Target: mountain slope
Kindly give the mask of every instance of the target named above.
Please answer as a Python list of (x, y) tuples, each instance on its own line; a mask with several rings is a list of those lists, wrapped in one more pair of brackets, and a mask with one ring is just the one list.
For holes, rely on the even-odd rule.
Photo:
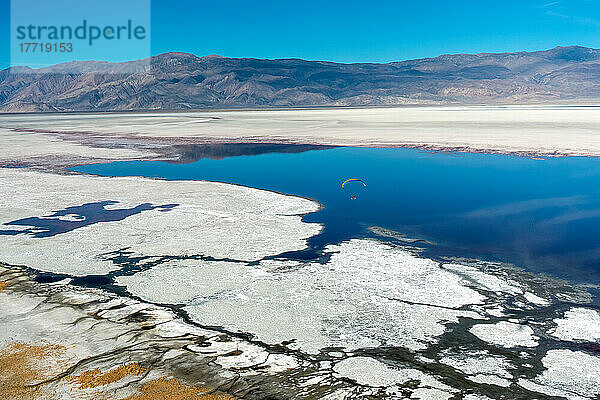
[(168, 53), (152, 57), (149, 63), (143, 60), (124, 63), (74, 62), (33, 70), (26, 67), (15, 67), (0, 71), (0, 112), (90, 110), (171, 110), (213, 108), (239, 108), (350, 105), (434, 104), (447, 103), (469, 104), (530, 103), (568, 101), (591, 101), (600, 99), (600, 50), (574, 46), (535, 52), (444, 55), (440, 57), (382, 64), (349, 64), (293, 59), (272, 60), (225, 58), (216, 56), (200, 57), (184, 53)]

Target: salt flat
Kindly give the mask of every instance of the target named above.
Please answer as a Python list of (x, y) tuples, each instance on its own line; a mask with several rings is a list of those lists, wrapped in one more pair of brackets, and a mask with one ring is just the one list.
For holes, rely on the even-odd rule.
[(69, 115), (9, 115), (0, 117), (0, 128), (72, 134), (78, 136), (77, 140), (99, 134), (114, 138), (135, 137), (139, 140), (160, 139), (174, 142), (181, 141), (264, 141), (361, 146), (400, 146), (462, 151), (512, 153), (527, 155), (585, 155), (600, 156), (600, 107), (523, 106), (433, 107), (310, 109), (245, 111), (213, 111), (170, 113), (77, 114)]
[[(319, 233), (321, 225), (302, 222), (301, 215), (318, 210), (319, 204), (312, 200), (229, 184), (192, 181), (166, 181), (139, 177), (113, 178), (42, 172), (28, 168), (0, 168), (0, 187), (5, 195), (0, 200), (0, 261), (7, 263), (0, 280), (0, 300), (8, 311), (0, 316), (0, 350), (11, 356), (20, 342), (34, 344), (43, 338), (69, 349), (63, 353), (68, 360), (93, 360), (85, 365), (109, 373), (119, 362), (150, 362), (148, 358), (129, 355), (129, 346), (141, 346), (141, 354), (150, 354), (143, 341), (149, 334), (160, 351), (154, 355), (166, 364), (133, 387), (126, 378), (123, 386), (102, 388), (119, 394), (187, 368), (190, 357), (208, 358), (209, 376), (183, 375), (190, 382), (214, 387), (238, 374), (284, 398), (361, 398), (365, 396), (447, 399), (457, 395), (477, 394), (491, 396), (505, 389), (516, 395), (577, 393), (576, 398), (586, 398), (585, 392), (596, 393), (599, 384), (594, 374), (572, 378), (568, 369), (561, 367), (570, 360), (563, 345), (539, 346), (541, 338), (570, 336), (586, 347), (595, 334), (578, 335), (582, 310), (588, 310), (589, 293), (567, 283), (476, 260), (435, 260), (421, 256), (415, 248), (374, 239), (354, 239), (325, 247), (322, 259), (309, 261), (289, 260), (278, 254), (305, 248), (309, 237)], [(119, 295), (102, 290), (73, 286), (70, 281), (91, 274), (105, 277)], [(45, 285), (32, 283), (16, 264), (28, 266), (32, 272), (57, 272), (69, 279)], [(583, 366), (600, 362), (600, 356), (582, 350), (574, 352)], [(577, 305), (576, 314), (557, 311), (564, 298)], [(100, 363), (92, 359), (95, 350), (115, 355)], [(227, 392), (252, 398), (238, 385)], [(51, 385), (50, 390), (70, 390), (69, 386)], [(53, 373), (60, 373), (61, 360), (55, 361)], [(116, 211), (119, 217), (97, 220)], [(155, 327), (130, 325), (141, 321)], [(85, 210), (90, 204), (97, 204), (91, 213)], [(175, 314), (188, 318), (175, 321)], [(88, 371), (76, 368), (70, 374)]]
[(600, 357), (588, 355), (584, 352), (565, 350), (550, 350), (541, 361), (545, 368), (543, 373), (532, 380), (522, 379), (519, 380), (519, 385), (531, 390), (553, 396), (575, 400), (591, 398), (596, 398), (600, 393), (600, 383), (598, 379), (600, 375)]
[[(501, 398), (507, 393), (519, 398), (544, 398), (553, 395), (569, 398), (594, 398), (600, 394), (597, 311), (589, 304), (591, 297), (585, 289), (551, 278), (530, 274), (502, 264), (473, 260), (433, 259), (393, 239), (357, 238), (325, 246), (322, 258), (306, 261), (286, 259), (281, 253), (303, 249), (322, 226), (303, 222), (302, 216), (321, 207), (313, 200), (229, 184), (193, 181), (168, 181), (146, 178), (109, 178), (67, 173), (59, 168), (76, 163), (116, 159), (165, 157), (161, 149), (175, 144), (217, 141), (272, 141), (370, 146), (420, 146), (428, 148), (534, 154), (600, 155), (598, 108), (574, 107), (457, 108), (353, 109), (82, 115), (29, 115), (0, 117), (0, 163), (36, 166), (32, 168), (0, 168), (0, 284), (0, 357), (11, 357), (22, 342), (33, 346), (44, 340), (66, 349), (53, 357), (49, 376), (63, 372), (60, 366), (84, 362), (63, 374), (77, 380), (82, 374), (109, 373), (123, 363), (145, 363), (155, 369), (141, 379), (135, 372), (97, 391), (125, 396), (161, 377), (183, 377), (186, 383), (221, 389), (240, 398), (255, 399), (266, 391), (278, 398), (334, 399), (385, 398), (438, 399), (458, 398), (473, 399)], [(97, 393), (59, 378), (48, 386), (49, 390), (91, 398)], [(76, 286), (78, 277), (92, 275), (104, 279), (102, 288)], [(39, 272), (61, 273), (60, 281), (44, 284), (30, 280)]]
[[(44, 271), (77, 275), (104, 274), (119, 267), (111, 261), (111, 254), (123, 249), (144, 256), (190, 256), (195, 255), (251, 261), (286, 251), (304, 249), (307, 239), (320, 231), (320, 224), (301, 223), (301, 215), (319, 209), (319, 204), (314, 201), (246, 187), (210, 182), (178, 181), (162, 181), (145, 178), (107, 178), (78, 175), (60, 175), (20, 169), (0, 169), (0, 223), (5, 224), (27, 218), (37, 218), (32, 226), (12, 225), (3, 225), (0, 229), (0, 260), (13, 264), (26, 265)], [(79, 226), (77, 222), (69, 221), (69, 215), (53, 216), (55, 211), (101, 201), (115, 202), (95, 210), (109, 217), (111, 212), (125, 212), (125, 218)], [(37, 227), (34, 223), (56, 225), (73, 229), (54, 235)], [(78, 219), (95, 218), (76, 213)]]
[(572, 308), (566, 312), (564, 318), (559, 318), (554, 321), (557, 325), (556, 329), (552, 333), (552, 335), (562, 340), (584, 340), (590, 342), (600, 342), (600, 311), (582, 308)]
[(219, 262), (175, 261), (129, 277), (119, 277), (117, 282), (126, 285), (132, 293), (155, 302), (185, 302), (192, 318), (205, 325), (221, 325), (230, 330), (254, 333), (261, 340), (272, 344), (294, 339), (293, 347), (313, 354), (325, 347), (341, 347), (347, 350), (384, 345), (404, 346), (410, 349), (424, 349), (445, 331), (444, 323), (457, 322), (459, 317), (484, 318), (478, 314), (460, 307), (482, 303), (484, 298), (458, 275), (441, 270), (433, 260), (422, 259), (373, 241), (354, 240), (337, 246), (328, 246), (327, 253), (332, 254), (331, 261), (323, 265), (316, 263), (294, 267), (294, 263), (282, 262), (277, 265), (266, 263), (259, 267)]
[[(246, 393), (252, 391), (277, 395), (291, 396), (285, 389), (270, 383), (274, 375), (300, 367), (296, 359), (290, 355), (270, 353), (263, 348), (239, 339), (189, 325), (169, 309), (121, 297), (96, 289), (78, 288), (68, 284), (41, 284), (31, 281), (29, 276), (18, 268), (7, 269), (0, 266), (0, 281), (6, 284), (0, 291), (0, 397), (4, 399), (111, 399), (138, 398), (140, 392), (150, 391), (162, 383), (172, 382), (169, 393), (174, 398), (189, 398), (191, 390), (195, 390), (193, 398), (212, 400), (234, 400), (234, 398), (215, 393), (221, 386), (245, 398), (257, 398)], [(258, 375), (266, 377), (261, 384), (252, 378)], [(40, 385), (31, 387), (31, 379)]]
[[(309, 262), (266, 260), (251, 265), (235, 262), (195, 260), (175, 260), (162, 263), (134, 275), (117, 277), (117, 283), (126, 287), (129, 292), (150, 302), (181, 304), (192, 320), (204, 325), (222, 327), (228, 331), (251, 334), (254, 339), (267, 344), (284, 346), (300, 354), (335, 359), (325, 362), (336, 374), (373, 388), (382, 388), (389, 398), (396, 398), (413, 381), (419, 381), (410, 398), (450, 398), (460, 390), (460, 385), (451, 385), (449, 379), (454, 374), (488, 390), (482, 393), (494, 393), (495, 388), (509, 388), (513, 395), (533, 396), (533, 392), (553, 394), (568, 393), (556, 390), (569, 382), (568, 369), (558, 366), (555, 355), (561, 355), (562, 347), (549, 350), (538, 346), (541, 335), (547, 338), (561, 321), (549, 321), (548, 316), (557, 315), (550, 307), (560, 304), (558, 296), (570, 291), (562, 282), (550, 280), (542, 281), (537, 277), (483, 263), (442, 263), (419, 256), (404, 248), (370, 239), (354, 239), (325, 248), (326, 262)], [(575, 393), (585, 393), (588, 387), (596, 388), (600, 381), (589, 375), (567, 385)], [(387, 348), (392, 348), (390, 355), (404, 354), (390, 364), (369, 356), (373, 350), (385, 358)], [(581, 353), (580, 358), (588, 365), (600, 361), (600, 356)], [(451, 369), (445, 373), (426, 373), (438, 370), (442, 363)], [(341, 399), (353, 395), (338, 393)], [(585, 295), (576, 302), (586, 303)], [(412, 358), (415, 364), (405, 363)], [(568, 365), (566, 357), (561, 362)]]

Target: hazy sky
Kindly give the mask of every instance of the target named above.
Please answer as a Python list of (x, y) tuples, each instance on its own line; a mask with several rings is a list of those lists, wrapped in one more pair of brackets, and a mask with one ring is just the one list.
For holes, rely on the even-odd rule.
[[(445, 1), (418, 0), (350, 1), (309, 0), (297, 1), (240, 1), (234, 0), (208, 1), (153, 0), (151, 19), (151, 53), (156, 54), (172, 51), (190, 52), (198, 55), (217, 54), (230, 57), (281, 58), (298, 58), (347, 62), (386, 62), (456, 53), (542, 50), (557, 46), (578, 45), (600, 48), (600, 0), (565, 0)], [(4, 68), (10, 64), (10, 0), (0, 0), (2, 11), (0, 51), (0, 67)], [(115, 52), (108, 61), (127, 60), (127, 54)]]

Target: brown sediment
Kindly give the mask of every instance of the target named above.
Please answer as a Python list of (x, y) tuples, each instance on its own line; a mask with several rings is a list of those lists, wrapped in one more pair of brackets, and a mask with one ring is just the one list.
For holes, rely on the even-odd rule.
[(140, 375), (148, 370), (135, 363), (136, 362), (128, 364), (124, 364), (118, 367), (103, 373), (98, 369), (89, 370), (84, 372), (80, 375), (67, 378), (67, 381), (78, 384), (79, 388), (85, 389), (88, 388), (93, 388), (110, 384), (118, 381), (129, 375)]
[(235, 400), (234, 396), (219, 394), (212, 394), (208, 388), (196, 387), (188, 385), (176, 379), (159, 378), (145, 383), (141, 388), (139, 394), (130, 396), (121, 400)]
[[(49, 397), (57, 393), (42, 385), (35, 384), (50, 379), (60, 373), (65, 360), (65, 346), (46, 344), (39, 345), (24, 343), (12, 343), (0, 351), (0, 399), (31, 400)], [(139, 389), (139, 393), (128, 396), (121, 400), (236, 400), (232, 395), (211, 393), (209, 388), (191, 386), (177, 379), (161, 377), (144, 383)], [(76, 385), (80, 389), (87, 389), (100, 388), (100, 390), (94, 393), (95, 399), (111, 399), (109, 392), (103, 391), (101, 387), (117, 382), (128, 376), (137, 376), (149, 371), (138, 363), (134, 362), (129, 364), (124, 364), (102, 373), (98, 368), (83, 372), (79, 375), (65, 378), (66, 382)]]
[[(42, 380), (49, 378), (60, 369), (61, 362), (64, 357), (65, 347), (58, 345), (53, 345), (47, 344), (41, 345), (37, 345), (22, 343), (12, 343), (0, 351), (0, 398), (5, 399), (21, 399), (26, 400), (38, 398), (40, 396), (42, 388), (37, 386), (33, 387), (31, 385)], [(47, 365), (49, 359), (52, 365)]]
[[(203, 358), (193, 355), (181, 358), (184, 367), (180, 368), (177, 362), (174, 369), (162, 360), (162, 356), (172, 349), (178, 349), (185, 345), (207, 340), (206, 336), (188, 335), (168, 340), (150, 333), (136, 344), (119, 347), (116, 343), (94, 351), (86, 350), (84, 339), (71, 344), (70, 336), (87, 332), (80, 329), (76, 332), (67, 329), (60, 343), (47, 341), (41, 338), (21, 341), (12, 340), (6, 337), (0, 343), (0, 400), (30, 400), (67, 398), (71, 399), (122, 400), (126, 397), (130, 400), (174, 399), (209, 400), (234, 400), (232, 396), (216, 389), (230, 381), (219, 374), (221, 369), (213, 365), (207, 366)], [(78, 322), (88, 319), (106, 321), (95, 307), (104, 310), (114, 308), (109, 304), (116, 296), (101, 296), (94, 289), (94, 295), (87, 296), (80, 302), (70, 299), (63, 289), (37, 283), (21, 268), (0, 263), (0, 283), (10, 288), (0, 295), (10, 299), (34, 295), (47, 301), (39, 303), (44, 305), (29, 312), (30, 316), (35, 317), (49, 310), (79, 310), (73, 317), (73, 327), (79, 327)], [(134, 318), (124, 318), (118, 322), (128, 326), (115, 330), (113, 338), (111, 329), (104, 330), (115, 342), (128, 332), (147, 332), (145, 321), (141, 322)], [(31, 332), (26, 325), (25, 335), (54, 337), (55, 327), (44, 324), (48, 332), (40, 331), (40, 325), (34, 323), (34, 328), (40, 332)], [(194, 374), (187, 380), (188, 365), (198, 360), (199, 378)], [(73, 288), (73, 292), (81, 295), (90, 293), (91, 289), (79, 289)], [(89, 303), (93, 304), (90, 311), (85, 308)], [(5, 319), (4, 326), (12, 323)], [(133, 315), (138, 312), (131, 311), (127, 315)]]
[(8, 283), (3, 281), (0, 281), (0, 291), (4, 290), (7, 286), (8, 288)]

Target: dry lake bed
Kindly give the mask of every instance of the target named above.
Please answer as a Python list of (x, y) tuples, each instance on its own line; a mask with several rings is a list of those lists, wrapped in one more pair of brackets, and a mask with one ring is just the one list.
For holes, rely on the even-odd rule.
[[(550, 106), (544, 107), (398, 108), (175, 113), (0, 115), (0, 395), (3, 399), (510, 399), (592, 399), (600, 397), (600, 304), (597, 298), (600, 244), (593, 241), (598, 217), (596, 180), (600, 174), (600, 108)], [(340, 188), (346, 178), (365, 178), (367, 187)]]

